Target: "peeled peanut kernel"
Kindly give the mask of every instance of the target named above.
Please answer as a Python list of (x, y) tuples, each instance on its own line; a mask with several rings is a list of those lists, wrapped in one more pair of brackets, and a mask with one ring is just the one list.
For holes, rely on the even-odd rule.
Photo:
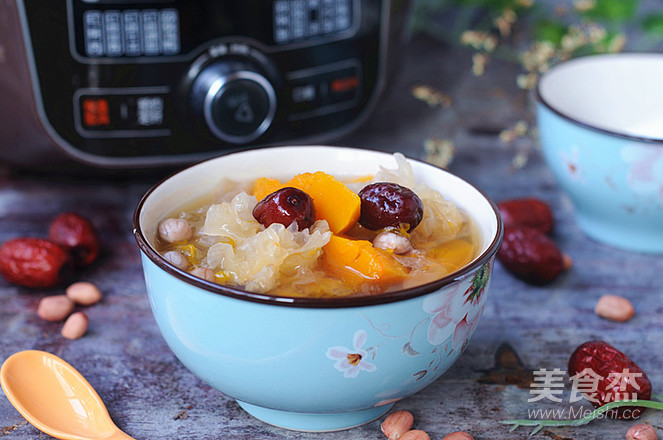
[(73, 340), (77, 339), (81, 337), (86, 333), (88, 326), (88, 319), (86, 315), (82, 312), (78, 312), (71, 314), (64, 324), (61, 331), (61, 335), (65, 338)]
[(159, 224), (158, 229), (159, 236), (164, 240), (171, 243), (188, 240), (193, 234), (193, 228), (186, 219), (172, 218), (164, 220)]
[(442, 439), (443, 440), (474, 440), (474, 438), (469, 434), (465, 432), (459, 431), (458, 432), (454, 432), (449, 434)]
[(626, 440), (657, 440), (658, 438), (656, 431), (651, 425), (645, 424), (638, 424), (629, 428), (626, 434)]
[(373, 246), (385, 250), (392, 250), (396, 254), (405, 254), (410, 252), (413, 248), (411, 241), (406, 237), (397, 233), (386, 231), (377, 235), (373, 240)]
[(39, 303), (37, 311), (38, 316), (43, 319), (49, 321), (62, 321), (70, 315), (74, 308), (74, 302), (65, 295), (54, 295), (42, 298)]
[(406, 432), (412, 428), (414, 419), (412, 414), (407, 411), (401, 410), (393, 412), (387, 416), (381, 425), (382, 432), (391, 440), (398, 440)]
[(66, 290), (66, 295), (75, 303), (86, 306), (94, 304), (100, 301), (103, 296), (99, 288), (95, 285), (89, 282), (77, 282), (70, 285)]
[(163, 256), (168, 262), (172, 264), (176, 267), (180, 269), (185, 269), (189, 264), (185, 256), (181, 252), (177, 251), (167, 251)]
[(421, 430), (409, 430), (402, 435), (400, 436), (400, 440), (430, 440), (429, 436), (425, 431)]
[(215, 276), (214, 272), (210, 269), (206, 268), (196, 268), (192, 270), (189, 273), (197, 277), (204, 279), (208, 281), (215, 281)]
[(627, 321), (633, 317), (635, 312), (632, 303), (627, 299), (623, 297), (615, 295), (611, 295), (603, 295), (598, 301), (595, 307), (595, 313), (599, 316), (611, 320), (619, 322)]

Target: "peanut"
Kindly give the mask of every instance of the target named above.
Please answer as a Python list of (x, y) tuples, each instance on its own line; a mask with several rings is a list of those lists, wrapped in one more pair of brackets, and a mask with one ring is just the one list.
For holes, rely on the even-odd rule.
[(103, 295), (97, 286), (89, 282), (75, 282), (66, 289), (66, 295), (75, 303), (86, 306), (94, 304), (100, 301)]
[(71, 314), (64, 324), (61, 331), (61, 335), (65, 338), (73, 340), (77, 339), (81, 337), (86, 333), (88, 326), (88, 319), (84, 312), (77, 312), (72, 314)]
[(169, 219), (164, 220), (159, 224), (158, 231), (160, 238), (171, 243), (188, 240), (193, 234), (193, 229), (186, 219), (169, 218)]
[(213, 271), (211, 269), (198, 267), (192, 270), (189, 273), (197, 277), (204, 279), (208, 281), (215, 281), (215, 275)]
[(410, 430), (406, 432), (400, 437), (400, 440), (430, 440), (430, 438), (428, 434), (424, 431), (420, 430)]
[(626, 434), (626, 440), (657, 440), (658, 438), (656, 431), (651, 425), (645, 424), (638, 424), (629, 428)]
[(373, 245), (378, 248), (386, 250), (392, 250), (396, 254), (406, 254), (413, 250), (413, 246), (409, 239), (409, 238), (397, 233), (387, 231), (379, 234), (373, 239)]
[(391, 440), (397, 440), (406, 432), (412, 428), (414, 419), (412, 414), (408, 411), (400, 410), (392, 413), (387, 416), (381, 425), (382, 432)]
[(607, 294), (602, 296), (597, 303), (595, 307), (595, 313), (599, 316), (611, 320), (619, 322), (623, 322), (627, 321), (633, 317), (635, 312), (632, 303), (627, 299), (620, 296)]
[(474, 438), (469, 434), (465, 432), (461, 431), (457, 431), (449, 434), (442, 439), (445, 440), (474, 440)]
[(54, 295), (42, 298), (39, 303), (37, 311), (38, 316), (43, 319), (49, 321), (62, 321), (70, 315), (74, 308), (74, 302), (65, 295)]
[(167, 251), (163, 256), (168, 262), (172, 264), (176, 267), (180, 269), (185, 269), (189, 264), (185, 256), (181, 252), (177, 251)]

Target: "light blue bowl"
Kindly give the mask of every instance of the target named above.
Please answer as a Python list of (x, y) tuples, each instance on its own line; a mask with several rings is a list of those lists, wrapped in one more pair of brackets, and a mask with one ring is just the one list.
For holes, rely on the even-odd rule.
[(502, 224), (494, 204), (472, 185), (449, 173), (420, 162), (411, 162), (418, 179), (437, 189), (468, 212), (477, 224), (482, 236), (482, 251), (473, 262), (458, 272), (427, 285), (373, 297), (316, 299), (262, 295), (217, 285), (192, 276), (167, 263), (153, 248), (158, 221), (183, 203), (212, 191), (222, 177), (246, 182), (260, 176), (291, 175), (305, 171), (324, 171), (337, 174), (360, 175), (375, 173), (380, 165), (396, 168), (392, 154), (336, 147), (285, 147), (254, 150), (227, 155), (201, 163), (176, 174), (151, 189), (137, 207), (134, 219), (135, 235), (141, 250), (148, 295), (154, 316), (164, 339), (181, 362), (196, 375), (216, 389), (233, 398), (250, 414), (268, 423), (296, 430), (321, 431), (344, 429), (371, 421), (381, 416), (397, 401), (422, 389), (440, 377), (462, 354), (483, 312), (494, 257), (502, 239)]
[(622, 249), (646, 253), (663, 253), (663, 55), (624, 53), (578, 58), (558, 64), (541, 77), (537, 90), (537, 121), (544, 157), (560, 186), (571, 199), (577, 224), (586, 235), (600, 242)]

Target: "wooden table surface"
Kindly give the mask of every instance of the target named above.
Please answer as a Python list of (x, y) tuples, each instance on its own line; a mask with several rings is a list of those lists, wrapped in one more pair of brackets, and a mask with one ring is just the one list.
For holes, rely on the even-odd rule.
[[(502, 143), (497, 134), (522, 119), (533, 121), (529, 97), (514, 85), (518, 67), (495, 60), (483, 78), (470, 75), (471, 53), (420, 36), (411, 42), (402, 63), (404, 67), (369, 120), (356, 132), (333, 142), (337, 144), (404, 152), (412, 157), (424, 158), (423, 143), (427, 138), (454, 138), (457, 153), (448, 169), (474, 183), (496, 202), (513, 197), (536, 196), (550, 203), (557, 221), (553, 239), (574, 260), (573, 268), (548, 287), (533, 287), (514, 278), (496, 263), (484, 316), (466, 352), (450, 370), (428, 388), (396, 404), (395, 409), (407, 409), (415, 415), (415, 426), (439, 440), (452, 431), (465, 430), (478, 440), (528, 438), (529, 427), (510, 432), (499, 420), (528, 418), (528, 411), (544, 408), (570, 410), (568, 380), (563, 403), (530, 402), (532, 370), (565, 368), (573, 348), (590, 339), (604, 339), (631, 356), (647, 373), (657, 394), (663, 394), (663, 289), (663, 256), (642, 255), (613, 249), (585, 238), (574, 222), (572, 208), (547, 169), (532, 138), (522, 138), (510, 144)], [(323, 439), (327, 440), (382, 439), (378, 421), (343, 432), (317, 434), (288, 431), (267, 425), (244, 413), (233, 400), (200, 382), (179, 363), (160, 336), (148, 304), (137, 247), (132, 232), (132, 212), (142, 194), (159, 178), (73, 179), (61, 176), (45, 178), (5, 169), (0, 172), (0, 242), (19, 236), (45, 236), (48, 223), (61, 211), (76, 211), (88, 216), (101, 232), (103, 251), (98, 263), (79, 277), (96, 283), (105, 294), (104, 301), (85, 310), (91, 320), (88, 334), (73, 342), (60, 337), (60, 324), (41, 321), (35, 313), (39, 298), (62, 291), (19, 288), (0, 279), (0, 360), (24, 349), (41, 349), (60, 355), (83, 373), (101, 396), (118, 426), (136, 439)], [(632, 422), (597, 419), (584, 427), (544, 428), (535, 438), (572, 439), (622, 439)], [(636, 316), (628, 323), (616, 323), (599, 318), (592, 312), (598, 297), (607, 293), (627, 296), (635, 304)], [(13, 440), (48, 438), (26, 422), (5, 398), (0, 398), (0, 436)], [(452, 107), (432, 107), (412, 97), (411, 87), (424, 83), (451, 95)], [(663, 437), (663, 412), (648, 410), (640, 420), (654, 425)], [(515, 155), (528, 151), (528, 163), (520, 169), (511, 166)], [(581, 401), (574, 408), (591, 408)]]

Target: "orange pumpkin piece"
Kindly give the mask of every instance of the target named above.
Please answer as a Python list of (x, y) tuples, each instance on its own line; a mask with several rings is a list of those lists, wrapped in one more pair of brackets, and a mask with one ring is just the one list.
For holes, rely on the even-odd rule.
[(328, 244), (323, 247), (323, 254), (322, 263), (325, 270), (332, 275), (338, 277), (348, 284), (355, 286), (358, 291), (363, 283), (368, 283), (373, 287), (378, 287), (383, 290), (390, 285), (404, 281), (408, 274), (406, 268), (402, 265), (389, 253), (373, 246), (369, 240), (353, 240), (336, 235), (332, 235)]
[(287, 182), (281, 183), (278, 179), (266, 177), (257, 178), (253, 187), (253, 193), (259, 201), (273, 192), (286, 187), (294, 187), (307, 193), (312, 199), (317, 220), (323, 219), (328, 222), (330, 229), (333, 233), (342, 233), (348, 230), (357, 223), (360, 215), (361, 203), (360, 197), (332, 175), (322, 172), (298, 174)]
[(305, 192), (312, 198), (316, 216), (316, 220), (325, 219), (329, 224), (330, 229), (333, 233), (338, 234), (346, 231), (356, 224), (359, 218), (361, 206), (361, 198), (332, 175), (319, 171), (314, 173), (304, 173), (295, 176), (283, 185), (299, 189)]
[(253, 195), (255, 195), (258, 201), (262, 200), (264, 198), (268, 195), (284, 187), (277, 178), (264, 177), (260, 177), (254, 182), (253, 189)]
[(427, 257), (433, 260), (438, 261), (451, 273), (461, 268), (471, 261), (474, 256), (474, 247), (467, 239), (453, 239), (441, 246), (435, 248), (427, 252)]
[(351, 180), (350, 179), (350, 183), (366, 183), (370, 182), (373, 178), (373, 175), (363, 175), (365, 176), (360, 176)]

